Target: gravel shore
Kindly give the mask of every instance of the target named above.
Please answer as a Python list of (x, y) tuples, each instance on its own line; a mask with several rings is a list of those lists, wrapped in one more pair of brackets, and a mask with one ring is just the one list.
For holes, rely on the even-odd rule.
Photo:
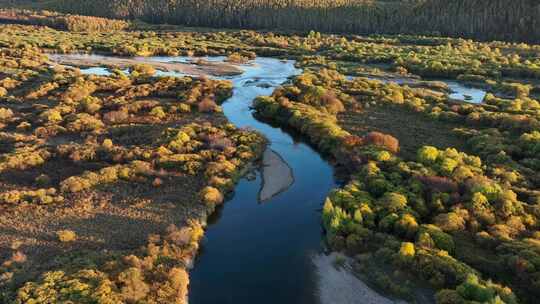
[[(407, 302), (401, 301), (395, 301), (385, 297), (373, 290), (353, 274), (347, 261), (348, 258), (338, 253), (333, 253), (329, 255), (319, 254), (313, 256), (313, 260), (318, 276), (318, 296), (320, 304), (356, 304), (360, 303), (365, 304), (404, 304)], [(334, 263), (337, 257), (341, 257), (346, 261), (343, 267), (336, 267)]]

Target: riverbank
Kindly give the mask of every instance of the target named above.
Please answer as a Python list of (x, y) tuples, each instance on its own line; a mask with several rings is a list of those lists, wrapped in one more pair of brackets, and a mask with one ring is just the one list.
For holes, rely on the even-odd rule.
[[(266, 141), (258, 133), (239, 129), (230, 124), (222, 113), (219, 104), (232, 94), (231, 82), (190, 77), (168, 78), (117, 74), (108, 76), (82, 75), (78, 70), (49, 67), (46, 57), (38, 50), (27, 51), (0, 48), (2, 67), (15, 62), (3, 71), (0, 77), (4, 94), (0, 108), (3, 146), (0, 167), (0, 232), (0, 257), (3, 262), (0, 284), (0, 302), (46, 303), (113, 300), (118, 302), (151, 301), (170, 303), (186, 303), (189, 283), (188, 271), (193, 265), (208, 217), (233, 189), (245, 168), (261, 157)], [(25, 69), (17, 68), (30, 62), (34, 63)], [(33, 77), (25, 77), (30, 70)]]
[(318, 286), (319, 304), (354, 304), (358, 303), (373, 304), (404, 304), (404, 301), (395, 301), (381, 295), (372, 289), (356, 276), (351, 268), (351, 259), (339, 253), (334, 252), (328, 255), (320, 254), (313, 256), (313, 262), (317, 270), (319, 277)]
[[(540, 128), (533, 110), (525, 124), (517, 123), (521, 116), (501, 104), (520, 104), (520, 99), (509, 100), (487, 95), (485, 104), (456, 103), (448, 96), (437, 97), (415, 88), (363, 78), (347, 78), (335, 70), (321, 68), (304, 73), (269, 97), (258, 98), (254, 106), (258, 115), (297, 130), (310, 138), (320, 151), (334, 157), (338, 163), (350, 170), (351, 178), (348, 184), (331, 192), (322, 211), (327, 243), (332, 250), (349, 254), (355, 258), (368, 279), (379, 288), (411, 301), (425, 294), (416, 294), (416, 290), (426, 290), (426, 302), (467, 301), (480, 299), (462, 291), (468, 287), (490, 291), (484, 299), (501, 299), (506, 303), (517, 303), (518, 298), (530, 302), (531, 284), (509, 279), (517, 269), (503, 265), (508, 256), (499, 249), (507, 247), (517, 259), (522, 249), (510, 250), (508, 246), (517, 242), (532, 250), (527, 231), (536, 231), (535, 221), (526, 224), (527, 219), (537, 215), (529, 206), (538, 201), (537, 186), (540, 180), (533, 163), (520, 161), (520, 156), (508, 152), (520, 144), (522, 132), (535, 132)], [(480, 148), (480, 144), (490, 142), (488, 133), (507, 143), (492, 150)], [(517, 206), (520, 212), (503, 214), (501, 203)], [(510, 233), (513, 219), (522, 222), (521, 230)], [(504, 160), (494, 160), (494, 151), (509, 157)], [(489, 246), (484, 241), (492, 241)]]

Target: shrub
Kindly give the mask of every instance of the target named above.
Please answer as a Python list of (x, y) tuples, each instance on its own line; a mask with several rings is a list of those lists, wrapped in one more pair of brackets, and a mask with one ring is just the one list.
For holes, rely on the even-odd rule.
[(190, 244), (192, 239), (192, 235), (191, 230), (189, 227), (183, 227), (179, 229), (179, 228), (172, 224), (168, 227), (167, 228), (167, 232), (166, 239), (170, 241), (179, 246), (185, 246)]
[(214, 112), (216, 111), (218, 107), (214, 100), (212, 98), (208, 97), (205, 97), (198, 105), (198, 111), (201, 112)]
[(389, 212), (395, 212), (399, 211), (403, 209), (407, 206), (407, 198), (403, 195), (399, 193), (393, 192), (389, 192), (384, 194), (382, 198), (378, 201), (383, 208)]
[(155, 75), (156, 71), (154, 67), (148, 64), (136, 64), (138, 65), (134, 65), (131, 69), (131, 72), (135, 75), (145, 76), (146, 77), (150, 77)]
[(153, 108), (150, 113), (150, 115), (156, 118), (161, 119), (165, 118), (167, 115), (163, 109), (163, 107), (159, 106), (154, 108)]
[(491, 302), (494, 298), (495, 294), (493, 290), (484, 286), (479, 281), (477, 276), (473, 274), (468, 274), (466, 281), (457, 287), (456, 291), (464, 298), (471, 301), (476, 301), (482, 303), (486, 303)]
[(466, 304), (466, 302), (457, 291), (448, 289), (442, 289), (437, 292), (436, 297), (436, 303), (439, 304)]
[(187, 298), (188, 289), (189, 281), (189, 276), (186, 270), (182, 268), (177, 267), (173, 267), (168, 274), (168, 280), (172, 288), (176, 290), (177, 298), (181, 301), (185, 301)]
[(441, 229), (436, 226), (432, 225), (423, 225), (420, 227), (419, 234), (426, 233), (431, 237), (434, 242), (437, 248), (444, 250), (450, 253), (454, 253), (455, 246), (453, 238), (448, 234), (444, 233)]
[(81, 191), (89, 188), (93, 185), (92, 182), (86, 179), (79, 177), (73, 176), (68, 178), (60, 183), (60, 188), (62, 192), (69, 192), (73, 193)]
[(62, 231), (57, 231), (56, 234), (60, 242), (66, 243), (75, 241), (77, 238), (77, 236), (75, 232), (71, 230), (60, 230)]
[(88, 114), (84, 113), (80, 113), (75, 115), (76, 116), (71, 117), (70, 121), (67, 126), (68, 130), (72, 132), (95, 131), (101, 130), (104, 126), (102, 121)]
[(212, 134), (207, 137), (207, 141), (210, 148), (213, 149), (221, 150), (222, 151), (226, 149), (234, 146), (234, 144), (231, 139), (228, 138), (224, 136), (216, 134)]
[(434, 218), (434, 224), (446, 232), (463, 231), (465, 230), (465, 219), (458, 214), (454, 212), (444, 213), (439, 215)]
[(0, 108), (0, 122), (5, 122), (9, 120), (14, 114), (11, 109), (5, 108)]
[(45, 163), (46, 159), (50, 158), (50, 153), (46, 150), (36, 150), (30, 149), (26, 150), (22, 150), (12, 154), (5, 154), (2, 156), (0, 156), (0, 171), (7, 169), (13, 169), (24, 170), (28, 168), (35, 167), (39, 166)]
[(343, 104), (336, 96), (334, 92), (330, 91), (326, 91), (320, 98), (320, 102), (322, 106), (323, 106), (327, 109), (329, 113), (336, 114), (341, 112), (345, 110), (345, 108)]
[(51, 180), (49, 176), (45, 174), (40, 174), (35, 180), (36, 184), (40, 185), (41, 186), (46, 186), (50, 184)]
[(62, 202), (64, 198), (61, 196), (56, 195), (56, 189), (51, 188), (49, 189), (27, 190), (25, 191), (13, 190), (0, 193), (0, 204), (13, 204), (28, 203), (43, 204), (58, 203)]
[(435, 163), (439, 155), (439, 151), (437, 148), (430, 146), (424, 146), (418, 151), (417, 156), (417, 161), (423, 164), (429, 165)]
[(90, 81), (87, 81), (82, 78), (77, 78), (75, 82), (69, 86), (67, 90), (62, 94), (61, 100), (69, 104), (73, 104), (80, 101), (84, 98), (90, 96), (97, 88), (96, 84)]
[(416, 241), (416, 245), (419, 247), (428, 248), (430, 249), (435, 248), (435, 243), (428, 232), (422, 232), (417, 234), (418, 236)]
[(103, 115), (103, 121), (108, 124), (120, 124), (125, 122), (129, 119), (129, 115), (127, 111), (123, 110), (118, 110), (120, 111), (112, 111), (108, 112)]
[(137, 268), (133, 267), (124, 271), (118, 275), (118, 280), (124, 285), (121, 289), (121, 294), (122, 298), (129, 302), (134, 303), (141, 300), (145, 298), (150, 290), (149, 286), (145, 283), (143, 274), (141, 270)]
[(418, 230), (419, 226), (415, 218), (415, 217), (410, 214), (404, 214), (395, 222), (394, 227), (395, 231), (399, 234), (404, 236), (408, 238), (414, 238)]
[(432, 176), (421, 176), (417, 178), (429, 188), (427, 189), (429, 189), (440, 192), (457, 192), (458, 190), (458, 184), (450, 179), (446, 177)]
[(222, 193), (217, 189), (213, 187), (207, 186), (201, 192), (201, 197), (202, 199), (206, 204), (217, 205), (222, 203), (224, 198)]
[(399, 151), (399, 143), (398, 139), (390, 135), (385, 134), (378, 132), (369, 132), (364, 138), (364, 143), (367, 144), (371, 144), (384, 148), (393, 153), (398, 153)]
[(114, 146), (114, 145), (111, 139), (107, 138), (106, 137), (103, 141), (101, 146), (105, 149), (109, 150), (113, 148)]
[(47, 122), (54, 123), (61, 122), (63, 119), (61, 114), (60, 111), (53, 109), (49, 109), (40, 114), (40, 118)]
[(64, 271), (49, 271), (40, 276), (38, 282), (28, 282), (17, 291), (16, 298), (14, 303), (34, 303), (39, 304), (69, 302), (74, 303), (108, 303), (106, 302), (118, 303), (122, 300), (114, 291), (116, 287), (106, 274), (93, 269), (83, 269), (71, 275), (66, 274)]
[(87, 96), (82, 99), (79, 104), (81, 110), (89, 114), (94, 114), (100, 110), (102, 105), (101, 106), (101, 101), (99, 98), (91, 96)]
[(414, 257), (415, 253), (415, 247), (413, 243), (409, 242), (402, 242), (401, 245), (399, 252), (400, 257), (408, 258), (413, 257)]
[(443, 175), (447, 176), (451, 176), (454, 171), (454, 169), (458, 166), (458, 162), (456, 160), (449, 158), (444, 158), (440, 164), (439, 166), (439, 170)]
[(228, 55), (226, 61), (229, 62), (233, 63), (244, 64), (248, 62), (249, 60), (249, 58), (242, 56), (240, 53), (236, 52), (235, 52)]

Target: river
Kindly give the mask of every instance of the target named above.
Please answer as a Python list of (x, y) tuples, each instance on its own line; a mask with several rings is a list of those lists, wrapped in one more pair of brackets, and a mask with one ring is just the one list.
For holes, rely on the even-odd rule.
[[(234, 84), (233, 95), (222, 106), (225, 116), (238, 127), (245, 127), (259, 131), (269, 140), (270, 148), (280, 155), (293, 171), (294, 183), (285, 191), (262, 203), (257, 200), (261, 186), (261, 173), (257, 171), (255, 179), (241, 179), (229, 201), (208, 219), (208, 225), (201, 249), (190, 275), (190, 303), (314, 303), (318, 302), (317, 284), (318, 275), (311, 257), (321, 251), (322, 231), (320, 220), (320, 210), (329, 191), (337, 186), (332, 166), (299, 136), (255, 119), (250, 106), (255, 97), (262, 95), (270, 95), (274, 89), (302, 71), (294, 67), (294, 62), (270, 58), (258, 58), (249, 64), (240, 66), (244, 74), (219, 78), (231, 80)], [(167, 62), (186, 62), (186, 57), (150, 57), (143, 60)], [(98, 66), (80, 70), (86, 74), (108, 74), (107, 69)], [(179, 73), (158, 71), (157, 76), (185, 76)], [(205, 58), (211, 61), (223, 61), (223, 57)]]

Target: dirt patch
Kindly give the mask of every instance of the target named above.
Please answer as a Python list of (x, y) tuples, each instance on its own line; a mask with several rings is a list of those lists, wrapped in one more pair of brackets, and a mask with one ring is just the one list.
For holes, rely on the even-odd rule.
[[(198, 200), (197, 192), (202, 188), (202, 179), (191, 176), (164, 178), (163, 183), (159, 188), (152, 186), (151, 182), (137, 184), (121, 183), (98, 190), (83, 192), (68, 198), (69, 202), (62, 206), (39, 206), (33, 205), (19, 206), (15, 209), (3, 210), (0, 219), (0, 260), (7, 260), (13, 252), (13, 245), (18, 243), (18, 249), (26, 255), (28, 259), (25, 265), (26, 271), (16, 274), (18, 280), (24, 281), (34, 278), (44, 270), (50, 269), (56, 262), (54, 257), (60, 257), (81, 252), (130, 252), (146, 244), (149, 234), (163, 234), (170, 224), (184, 225), (188, 219), (204, 217), (207, 207)], [(66, 229), (74, 231), (78, 240), (68, 243), (60, 243), (55, 232)]]

